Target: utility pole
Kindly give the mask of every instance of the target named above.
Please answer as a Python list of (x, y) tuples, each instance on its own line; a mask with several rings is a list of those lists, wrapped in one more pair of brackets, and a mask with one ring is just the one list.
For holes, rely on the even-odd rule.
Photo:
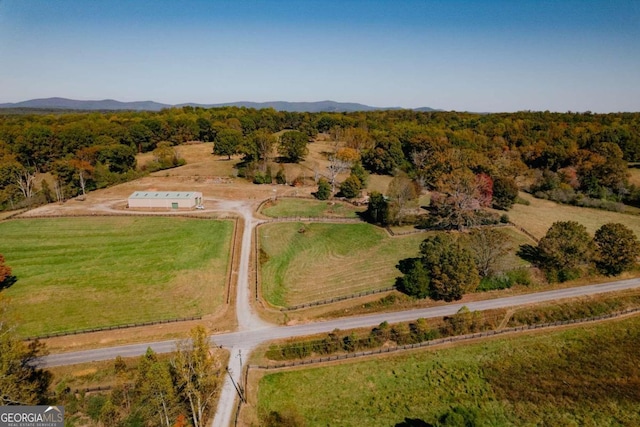
[(243, 403), (246, 403), (246, 399), (244, 397), (243, 393), (241, 389), (238, 385), (233, 378), (232, 373), (232, 372), (227, 366), (226, 370), (231, 380), (233, 385), (236, 390), (238, 395)]

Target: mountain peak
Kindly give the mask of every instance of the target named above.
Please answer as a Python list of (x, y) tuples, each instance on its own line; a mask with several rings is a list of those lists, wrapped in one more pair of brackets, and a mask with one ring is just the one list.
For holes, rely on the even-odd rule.
[[(254, 102), (246, 101), (227, 103), (209, 104), (187, 103), (173, 105), (159, 103), (152, 101), (123, 102), (111, 99), (95, 100), (76, 100), (59, 97), (33, 99), (15, 103), (8, 103), (0, 104), (0, 108), (23, 108), (46, 109), (87, 110), (100, 110), (104, 111), (113, 110), (156, 111), (167, 108), (188, 106), (208, 108), (225, 107), (231, 106), (260, 109), (267, 108), (272, 108), (279, 111), (298, 112), (346, 112), (403, 109), (399, 107), (375, 107), (357, 103), (339, 102), (328, 100), (313, 102), (290, 102), (284, 101)], [(423, 107), (414, 110), (423, 111), (437, 111), (428, 107)]]

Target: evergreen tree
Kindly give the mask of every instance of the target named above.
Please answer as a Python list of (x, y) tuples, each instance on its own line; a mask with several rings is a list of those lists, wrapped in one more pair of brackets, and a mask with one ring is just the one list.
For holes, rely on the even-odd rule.
[(369, 200), (367, 209), (365, 213), (366, 218), (372, 223), (377, 224), (384, 226), (388, 224), (389, 216), (389, 205), (388, 201), (385, 196), (378, 192), (374, 191), (369, 194)]
[(318, 189), (316, 193), (315, 192), (315, 197), (320, 200), (328, 200), (331, 196), (331, 186), (328, 181), (324, 178), (320, 178), (318, 182)]

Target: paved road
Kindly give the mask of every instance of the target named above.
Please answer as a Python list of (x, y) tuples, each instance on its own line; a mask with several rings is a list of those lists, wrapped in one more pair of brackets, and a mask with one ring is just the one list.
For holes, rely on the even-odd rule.
[[(292, 326), (268, 326), (257, 329), (215, 335), (211, 337), (213, 343), (228, 348), (253, 348), (259, 344), (270, 340), (329, 332), (335, 329), (346, 329), (376, 326), (385, 320), (391, 323), (414, 320), (420, 318), (432, 318), (455, 314), (464, 304), (471, 310), (486, 310), (589, 295), (640, 287), (640, 278), (620, 281), (556, 290), (461, 304), (457, 303), (428, 308), (378, 314), (358, 316)], [(117, 356), (130, 357), (143, 355), (148, 347), (159, 353), (175, 351), (176, 340), (129, 345), (69, 353), (50, 355), (41, 359), (42, 365), (49, 367), (112, 359)]]
[[(292, 326), (277, 326), (266, 323), (256, 315), (250, 303), (249, 280), (249, 265), (252, 235), (255, 227), (259, 222), (253, 217), (250, 205), (241, 202), (210, 199), (217, 204), (215, 210), (236, 212), (244, 218), (244, 227), (242, 231), (242, 244), (238, 274), (236, 301), (236, 310), (239, 328), (237, 332), (210, 336), (213, 344), (229, 349), (231, 356), (228, 367), (234, 381), (239, 384), (243, 366), (252, 350), (258, 345), (270, 340), (328, 332), (338, 329), (347, 329), (376, 326), (385, 321), (393, 323), (418, 319), (438, 317), (454, 314), (464, 305), (460, 303), (448, 304), (436, 307), (395, 312), (358, 316)], [(464, 304), (471, 310), (486, 310), (587, 295), (640, 287), (640, 278), (622, 281), (501, 298)], [(166, 341), (118, 346), (108, 348), (50, 355), (40, 359), (42, 367), (50, 367), (113, 359), (117, 356), (132, 357), (143, 355), (149, 347), (159, 354), (175, 351), (177, 340)], [(229, 375), (225, 377), (225, 381), (222, 388), (212, 426), (217, 427), (226, 427), (230, 425), (236, 402), (236, 391)], [(242, 358), (237, 357), (241, 351)]]

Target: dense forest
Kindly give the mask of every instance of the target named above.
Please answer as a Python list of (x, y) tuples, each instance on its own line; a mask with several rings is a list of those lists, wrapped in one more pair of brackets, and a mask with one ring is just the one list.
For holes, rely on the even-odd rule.
[[(252, 180), (264, 170), (277, 141), (273, 134), (282, 131), (280, 145), (280, 161), (301, 161), (306, 153), (303, 147), (296, 147), (303, 133), (309, 142), (321, 132), (342, 143), (342, 153), (336, 152), (335, 163), (346, 158), (362, 179), (361, 165), (370, 173), (398, 175), (418, 189), (437, 190), (435, 205), (457, 203), (483, 203), (483, 197), (500, 208), (509, 208), (514, 187), (562, 202), (607, 207), (619, 202), (639, 204), (639, 191), (628, 183), (628, 163), (640, 161), (640, 113), (617, 113), (611, 114), (528, 112), (489, 114), (395, 110), (348, 113), (301, 113), (231, 107), (211, 109), (184, 107), (152, 112), (78, 112), (0, 115), (0, 208), (8, 209), (69, 198), (90, 190), (133, 179), (146, 172), (179, 165), (173, 146), (190, 141), (215, 142), (214, 153), (224, 155), (243, 154), (243, 169)], [(154, 152), (155, 164), (148, 166), (146, 171), (137, 169), (135, 155), (140, 152)], [(36, 179), (42, 173), (49, 173), (53, 181)], [(345, 189), (353, 190), (354, 178)], [(475, 197), (460, 197), (475, 192)], [(335, 178), (329, 170), (326, 178)], [(283, 148), (283, 138), (290, 144)]]

